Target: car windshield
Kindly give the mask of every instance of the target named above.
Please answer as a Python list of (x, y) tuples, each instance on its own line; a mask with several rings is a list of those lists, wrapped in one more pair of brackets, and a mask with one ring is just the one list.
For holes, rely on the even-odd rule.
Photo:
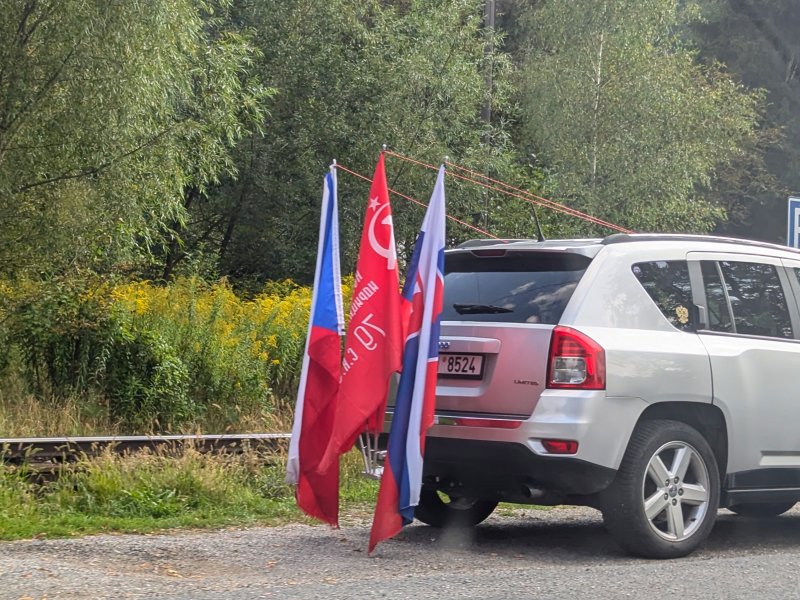
[(557, 324), (577, 284), (590, 262), (589, 258), (578, 254), (528, 251), (507, 252), (502, 256), (479, 256), (470, 252), (447, 254), (445, 261), (445, 274), (443, 320)]

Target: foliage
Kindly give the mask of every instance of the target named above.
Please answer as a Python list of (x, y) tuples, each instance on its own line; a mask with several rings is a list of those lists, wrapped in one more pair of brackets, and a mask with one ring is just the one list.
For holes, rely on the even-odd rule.
[(118, 317), (130, 330), (158, 332), (166, 338), (189, 370), (188, 397), (206, 411), (219, 412), (218, 418), (227, 423), (238, 421), (237, 411), (274, 408), (277, 402), (294, 395), (300, 368), (310, 305), (310, 289), (287, 282), (271, 286), (250, 300), (241, 300), (224, 281), (210, 286), (195, 278), (177, 280), (170, 286), (160, 287), (144, 282), (130, 284), (116, 288), (113, 293)]
[(229, 153), (238, 139), (259, 127), (264, 115), (264, 103), (270, 92), (249, 75), (254, 53), (245, 32), (223, 26), (227, 0), (154, 0), (144, 9), (139, 3), (99, 0), (10, 0), (0, 14), (0, 272), (57, 273), (68, 267), (107, 269), (146, 255), (168, 230), (184, 220), (183, 196), (186, 189), (202, 189), (222, 175), (236, 172)]
[[(675, 0), (540, 1), (498, 0), (500, 25), (509, 35), (508, 49), (522, 66), (521, 78), (514, 79), (503, 33), (483, 29), (481, 0), (352, 1), (156, 0), (143, 12), (137, 4), (91, 0), (12, 0), (0, 17), (0, 271), (51, 275), (77, 266), (168, 279), (177, 273), (228, 274), (233, 280), (293, 277), (306, 283), (310, 278), (321, 173), (332, 158), (369, 175), (381, 143), (436, 165), (445, 157), (529, 189), (542, 187), (579, 207), (639, 229), (708, 229), (729, 211), (740, 228), (774, 197), (775, 178), (795, 189), (794, 120), (797, 81), (794, 3), (714, 0), (683, 3)], [(533, 234), (531, 206), (450, 179), (449, 213), (507, 237)], [(352, 267), (367, 185), (344, 174), (340, 178), (345, 269)], [(434, 173), (389, 159), (390, 184), (425, 202)], [(406, 253), (416, 232), (422, 210), (397, 197), (394, 210), (401, 253)], [(760, 98), (734, 83), (714, 58), (727, 61), (748, 85), (770, 87), (766, 130), (754, 131)], [(559, 216), (545, 215), (549, 234), (575, 233), (578, 227)], [(692, 31), (707, 64), (700, 66), (683, 38)], [(453, 224), (451, 244), (475, 234)], [(489, 100), (493, 111), (489, 124), (479, 114)], [(788, 126), (782, 145), (776, 136)]]
[(123, 430), (140, 431), (172, 430), (190, 427), (223, 430), (231, 426), (242, 427), (248, 416), (281, 413), (274, 418), (284, 419), (287, 411), (282, 402), (296, 393), (310, 305), (310, 290), (288, 281), (268, 285), (263, 291), (247, 301), (236, 296), (225, 281), (210, 285), (196, 278), (180, 278), (167, 287), (141, 282), (111, 286), (91, 279), (80, 282), (73, 279), (40, 285), (19, 281), (0, 303), (10, 315), (0, 329), (10, 340), (6, 350), (20, 353), (31, 388), (39, 397), (53, 396), (56, 405), (75, 395), (101, 399), (106, 403), (109, 421)]
[(34, 392), (42, 397), (50, 394), (64, 398), (99, 388), (107, 399), (111, 420), (124, 422), (130, 426), (147, 426), (156, 415), (162, 415), (167, 426), (187, 419), (191, 412), (187, 406), (187, 375), (185, 367), (165, 343), (158, 332), (128, 330), (116, 319), (107, 287), (93, 287), (84, 280), (52, 280), (48, 285), (31, 286), (13, 299), (13, 312), (8, 324), (10, 344), (21, 353), (26, 375)]
[(640, 230), (707, 231), (725, 215), (720, 208), (705, 199), (701, 190), (710, 183), (715, 170), (741, 155), (745, 144), (754, 136), (762, 96), (733, 81), (719, 64), (701, 65), (678, 36), (690, 15), (677, 0), (615, 0), (591, 1), (543, 0), (530, 15), (530, 45), (522, 70), (520, 95), (524, 116), (521, 143), (534, 149), (540, 160), (553, 167), (552, 191), (573, 206), (605, 219)]
[[(198, 225), (187, 232), (187, 259), (203, 252), (218, 251), (222, 273), (236, 280), (253, 276), (259, 280), (289, 277), (307, 284), (312, 276), (322, 176), (333, 158), (364, 175), (371, 176), (382, 144), (438, 165), (444, 157), (498, 175), (521, 179), (506, 131), (506, 119), (512, 114), (508, 56), (499, 51), (485, 58), (484, 46), (488, 33), (482, 30), (482, 1), (464, 0), (394, 2), (339, 0), (300, 0), (292, 2), (242, 0), (236, 3), (236, 18), (256, 30), (253, 42), (262, 52), (257, 68), (265, 84), (277, 89), (266, 125), (268, 135), (253, 135), (236, 149), (239, 173), (192, 206), (192, 220)], [(509, 205), (495, 211), (495, 201), (476, 186), (454, 184), (448, 198), (449, 212), (469, 222), (488, 223), (500, 233), (531, 234), (532, 222), (529, 206)], [(344, 271), (353, 267), (369, 185), (340, 170), (339, 179)], [(436, 173), (387, 158), (389, 185), (427, 203)], [(393, 199), (394, 222), (401, 254), (409, 250), (421, 222), (423, 210), (396, 195)], [(495, 116), (491, 127), (480, 119), (480, 108), (487, 94), (484, 72), (491, 67), (495, 73), (491, 95)], [(476, 234), (454, 225), (448, 230), (455, 242)]]

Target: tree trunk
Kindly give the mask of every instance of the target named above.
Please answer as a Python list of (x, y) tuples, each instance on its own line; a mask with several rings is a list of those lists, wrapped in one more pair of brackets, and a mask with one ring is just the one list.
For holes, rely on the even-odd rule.
[[(180, 261), (185, 255), (180, 246), (179, 236), (183, 231), (183, 227), (176, 222), (173, 227), (174, 232), (165, 259), (164, 270), (162, 276), (163, 281), (169, 281), (172, 277), (174, 269)], [(199, 198), (200, 192), (197, 187), (190, 187), (184, 195), (184, 207), (187, 212), (195, 201)]]
[(602, 82), (602, 66), (604, 46), (604, 32), (601, 30), (599, 38), (599, 45), (593, 83), (595, 88), (593, 108), (592, 143), (591, 185), (593, 189), (596, 183), (598, 156), (599, 151), (598, 146), (600, 101)]

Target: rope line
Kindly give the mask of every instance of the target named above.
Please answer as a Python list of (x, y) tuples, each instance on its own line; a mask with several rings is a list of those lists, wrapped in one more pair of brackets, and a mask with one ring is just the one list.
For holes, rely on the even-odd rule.
[[(492, 239), (500, 239), (500, 238), (486, 231), (468, 223), (450, 215), (445, 215), (448, 219)], [(389, 192), (422, 207), (427, 208), (426, 204), (416, 199), (401, 193), (391, 188), (387, 188)], [(359, 178), (371, 183), (372, 179), (354, 171), (344, 166), (340, 163), (336, 163), (335, 167), (358, 178)]]
[(590, 215), (579, 210), (537, 195), (499, 180), (494, 179), (484, 174), (473, 171), (467, 168), (448, 161), (447, 165), (476, 177), (480, 177), (495, 184), (523, 194), (535, 201), (539, 204), (554, 210), (560, 211), (621, 232), (628, 233), (633, 233), (633, 231), (610, 222)]
[(632, 231), (626, 229), (579, 212), (571, 212), (572, 210), (557, 204), (549, 205), (520, 194), (501, 189), (495, 186), (488, 184), (451, 172), (450, 174), (454, 177), (479, 186), (528, 202), (529, 204), (541, 206), (572, 216), (624, 233), (632, 233)]
[[(533, 205), (541, 206), (617, 231), (625, 233), (633, 233), (633, 231), (587, 214), (575, 209), (526, 191), (454, 163), (446, 160), (446, 165), (467, 173), (476, 177), (480, 177), (496, 185), (491, 185), (451, 171), (447, 171), (448, 175), (512, 197), (520, 199)], [(437, 167), (386, 149), (385, 153), (400, 159), (429, 169), (438, 171)], [(497, 184), (513, 191), (496, 187)]]

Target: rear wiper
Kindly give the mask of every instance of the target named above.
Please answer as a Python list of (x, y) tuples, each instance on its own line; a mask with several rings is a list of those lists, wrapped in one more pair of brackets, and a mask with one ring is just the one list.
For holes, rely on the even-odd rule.
[(477, 304), (459, 304), (457, 303), (452, 306), (459, 314), (486, 314), (509, 313), (513, 312), (513, 309), (493, 305)]

